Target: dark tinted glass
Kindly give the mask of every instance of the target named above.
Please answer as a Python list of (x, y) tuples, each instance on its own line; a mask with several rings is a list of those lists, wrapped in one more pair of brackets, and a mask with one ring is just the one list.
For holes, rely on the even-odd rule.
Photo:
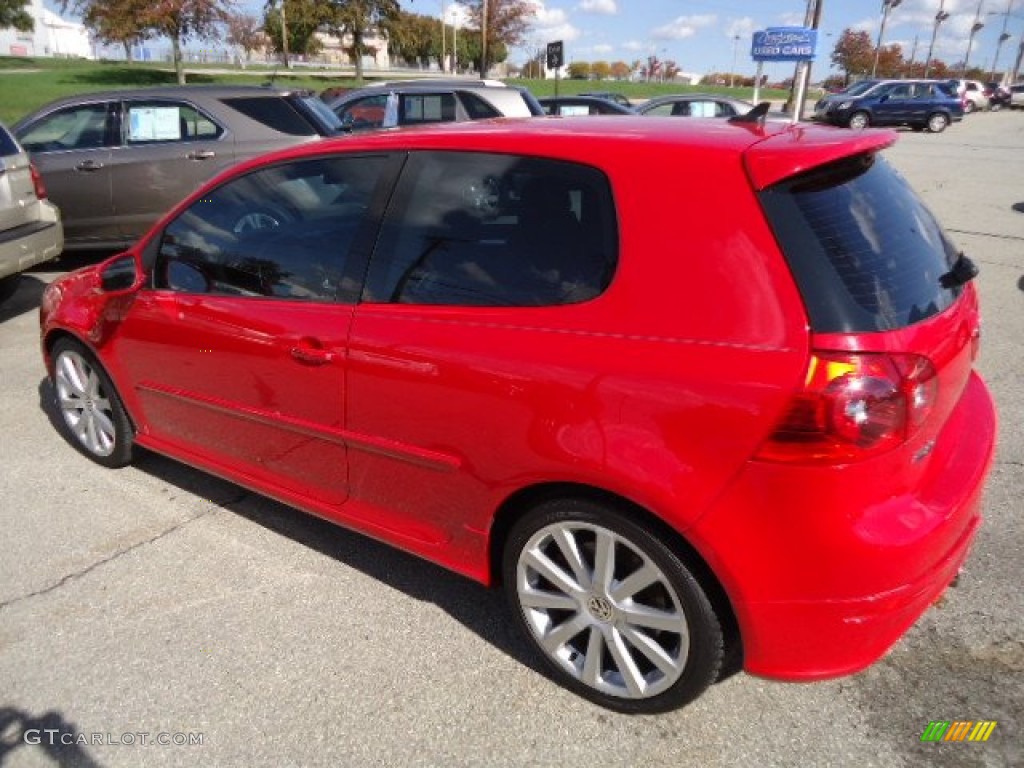
[(9, 156), (18, 154), (20, 150), (18, 146), (15, 142), (12, 135), (0, 124), (0, 156)]
[(617, 258), (617, 235), (615, 211), (608, 181), (600, 171), (575, 164), (509, 155), (431, 152), (412, 155), (395, 194), (370, 271), (365, 298), (370, 301), (440, 305), (519, 306), (557, 305), (584, 301), (599, 295), (609, 284)]
[(451, 122), (456, 120), (456, 108), (455, 97), (453, 93), (411, 93), (400, 95), (400, 124), (405, 125), (411, 125), (441, 122)]
[(471, 119), (484, 119), (496, 117), (500, 117), (501, 113), (478, 95), (469, 91), (463, 91), (459, 94), (464, 108)]
[(317, 129), (283, 97), (265, 96), (263, 97), (234, 97), (222, 99), (223, 103), (254, 120), (273, 130), (290, 135), (301, 136), (319, 135)]
[[(322, 158), (273, 166), (228, 182), (192, 205), (165, 229), (157, 258), (153, 287), (194, 293), (200, 285), (203, 291), (218, 294), (325, 301), (354, 292), (355, 286), (345, 286), (345, 261), (363, 220), (384, 161), (381, 157), (354, 157), (350, 158)], [(186, 263), (190, 270), (175, 269), (176, 263)], [(189, 275), (188, 280), (180, 280), (177, 275)]]
[(819, 169), (765, 191), (761, 197), (771, 224), (796, 277), (815, 332), (866, 332), (898, 329), (926, 319), (948, 308), (960, 293), (960, 288), (944, 288), (940, 281), (958, 255), (932, 215), (906, 183), (881, 157), (862, 156)]

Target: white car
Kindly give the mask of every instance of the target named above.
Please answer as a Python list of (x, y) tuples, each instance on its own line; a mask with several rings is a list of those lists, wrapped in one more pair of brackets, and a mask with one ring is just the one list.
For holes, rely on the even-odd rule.
[(1009, 104), (1011, 108), (1024, 108), (1024, 84), (1018, 84), (1010, 86), (1010, 102)]
[(984, 110), (989, 108), (989, 98), (985, 93), (985, 84), (975, 80), (954, 79), (951, 82), (955, 85), (957, 94), (963, 103), (964, 111), (967, 114), (977, 111)]
[(20, 272), (37, 264), (56, 258), (63, 249), (63, 230), (59, 210), (46, 199), (46, 192), (41, 178), (30, 162), (29, 157), (9, 131), (0, 123), (0, 302), (10, 298), (17, 288)]

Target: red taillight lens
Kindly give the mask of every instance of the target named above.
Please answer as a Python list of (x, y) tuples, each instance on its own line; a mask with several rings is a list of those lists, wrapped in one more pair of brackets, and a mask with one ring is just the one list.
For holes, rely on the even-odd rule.
[(39, 200), (43, 200), (47, 198), (47, 192), (41, 175), (33, 164), (30, 164), (29, 168), (35, 191), (35, 195)]
[(852, 353), (819, 351), (812, 354), (803, 389), (796, 394), (779, 426), (758, 452), (757, 458), (768, 461), (834, 463), (859, 460), (891, 449), (903, 443), (924, 423), (936, 402), (937, 382), (934, 366), (924, 357), (908, 354)]

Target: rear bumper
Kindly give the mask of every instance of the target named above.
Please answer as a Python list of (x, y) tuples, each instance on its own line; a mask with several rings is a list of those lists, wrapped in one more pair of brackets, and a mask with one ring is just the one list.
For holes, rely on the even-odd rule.
[(56, 258), (63, 250), (63, 230), (58, 209), (50, 203), (42, 202), (40, 206), (41, 215), (40, 220), (0, 233), (0, 278), (4, 278), (21, 272), (33, 266)]
[(930, 463), (910, 487), (893, 494), (892, 481), (911, 472), (900, 455), (843, 467), (799, 468), (750, 463), (732, 492), (691, 530), (691, 540), (702, 550), (727, 591), (739, 621), (747, 672), (780, 679), (809, 680), (840, 676), (864, 669), (884, 654), (954, 580), (967, 557), (981, 521), (981, 494), (994, 452), (996, 421), (993, 400), (981, 379), (975, 373), (935, 445)]

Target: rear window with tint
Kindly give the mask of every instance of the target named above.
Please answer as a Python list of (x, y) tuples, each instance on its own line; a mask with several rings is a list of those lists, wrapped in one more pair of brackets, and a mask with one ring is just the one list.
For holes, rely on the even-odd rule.
[(815, 332), (865, 332), (893, 330), (919, 322), (945, 310), (955, 301), (962, 288), (943, 288), (941, 281), (959, 255), (933, 216), (907, 184), (880, 156), (868, 155), (845, 160), (796, 177), (766, 190), (761, 196), (766, 213), (795, 276)]
[(12, 137), (3, 126), (0, 126), (0, 156), (10, 156), (19, 154), (20, 150)]
[(314, 126), (305, 118), (283, 97), (236, 97), (222, 99), (223, 103), (252, 119), (278, 132), (296, 136), (306, 136), (319, 135)]

